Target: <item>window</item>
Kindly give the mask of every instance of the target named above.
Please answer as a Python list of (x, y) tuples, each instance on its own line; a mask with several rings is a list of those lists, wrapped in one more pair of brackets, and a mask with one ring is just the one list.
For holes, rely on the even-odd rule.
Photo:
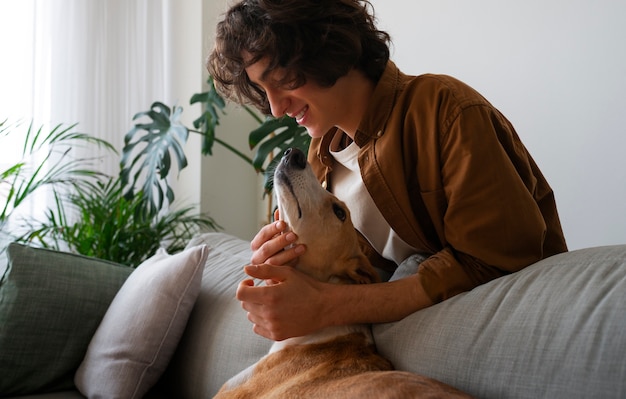
[[(78, 123), (76, 130), (105, 139), (121, 150), (124, 135), (130, 128), (133, 114), (147, 109), (154, 100), (172, 103), (171, 94), (172, 49), (171, 30), (172, 0), (85, 1), (79, 0), (0, 0), (0, 38), (2, 57), (0, 64), (0, 121), (22, 122), (27, 126), (31, 120), (38, 126), (70, 125)], [(13, 135), (0, 141), (0, 171), (16, 162), (23, 136)], [(104, 173), (118, 174), (119, 158), (110, 155), (98, 165)], [(45, 208), (32, 204), (30, 210)], [(76, 153), (77, 157), (95, 155)]]

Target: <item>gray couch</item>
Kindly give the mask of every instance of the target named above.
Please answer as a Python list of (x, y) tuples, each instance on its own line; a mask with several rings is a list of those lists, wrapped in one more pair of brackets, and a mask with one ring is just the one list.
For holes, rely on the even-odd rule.
[[(481, 398), (626, 398), (626, 245), (582, 249), (551, 257), (512, 275), (503, 277), (410, 316), (399, 322), (373, 326), (377, 349), (399, 369), (408, 370), (435, 378)], [(228, 378), (253, 363), (267, 352), (271, 342), (252, 333), (250, 324), (234, 295), (237, 284), (244, 278), (242, 267), (250, 258), (249, 243), (222, 233), (208, 233), (194, 239), (189, 246), (207, 245), (208, 253), (197, 297), (174, 353), (165, 360), (167, 367), (146, 397), (185, 398), (210, 398)], [(75, 388), (63, 391), (19, 397), (46, 398), (83, 398)], [(0, 382), (3, 377), (1, 366), (8, 360), (0, 355)], [(408, 261), (402, 268), (413, 267)], [(42, 341), (47, 332), (40, 331)]]

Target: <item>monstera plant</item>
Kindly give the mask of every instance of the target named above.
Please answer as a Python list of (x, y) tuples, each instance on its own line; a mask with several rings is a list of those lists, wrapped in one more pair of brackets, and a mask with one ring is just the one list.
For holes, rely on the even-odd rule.
[[(177, 105), (170, 107), (160, 102), (153, 103), (148, 111), (140, 112), (134, 116), (135, 126), (126, 134), (121, 163), (122, 169), (121, 175), (126, 197), (131, 199), (139, 188), (146, 197), (144, 213), (150, 215), (162, 207), (165, 202), (174, 201), (174, 193), (167, 179), (174, 160), (179, 171), (187, 167), (187, 160), (183, 149), (190, 133), (202, 135), (202, 155), (211, 155), (214, 144), (223, 146), (252, 167), (258, 172), (265, 175), (265, 192), (270, 194), (272, 187), (271, 172), (279, 159), (278, 155), (289, 147), (298, 147), (306, 153), (311, 139), (304, 127), (298, 125), (293, 118), (287, 117), (275, 118), (270, 116), (262, 118), (248, 107), (244, 107), (250, 116), (259, 123), (259, 127), (250, 132), (248, 142), (251, 149), (255, 149), (254, 157), (250, 158), (217, 136), (216, 132), (221, 116), (225, 114), (225, 101), (216, 90), (212, 78), (208, 76), (208, 91), (192, 95), (190, 104), (200, 103), (203, 107), (202, 113), (193, 123), (193, 128), (186, 127), (181, 121), (182, 107)], [(144, 184), (138, 188), (140, 180)]]

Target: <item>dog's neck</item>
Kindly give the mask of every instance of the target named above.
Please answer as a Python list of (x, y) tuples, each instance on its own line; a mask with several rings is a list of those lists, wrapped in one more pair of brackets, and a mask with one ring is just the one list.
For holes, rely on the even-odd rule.
[(282, 341), (276, 341), (271, 347), (269, 354), (279, 351), (289, 346), (296, 345), (314, 344), (328, 341), (334, 338), (354, 333), (363, 333), (367, 339), (368, 343), (372, 344), (374, 343), (369, 325), (361, 324), (357, 324), (353, 325), (331, 326), (317, 331), (311, 334), (304, 336), (289, 338)]

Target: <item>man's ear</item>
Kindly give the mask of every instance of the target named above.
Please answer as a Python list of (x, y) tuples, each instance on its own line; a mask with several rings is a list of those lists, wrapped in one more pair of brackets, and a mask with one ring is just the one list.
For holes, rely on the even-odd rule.
[(359, 255), (359, 256), (351, 258), (349, 262), (349, 267), (347, 273), (347, 278), (357, 284), (365, 284), (376, 283), (381, 281), (379, 275), (371, 264), (368, 258), (363, 255)]

